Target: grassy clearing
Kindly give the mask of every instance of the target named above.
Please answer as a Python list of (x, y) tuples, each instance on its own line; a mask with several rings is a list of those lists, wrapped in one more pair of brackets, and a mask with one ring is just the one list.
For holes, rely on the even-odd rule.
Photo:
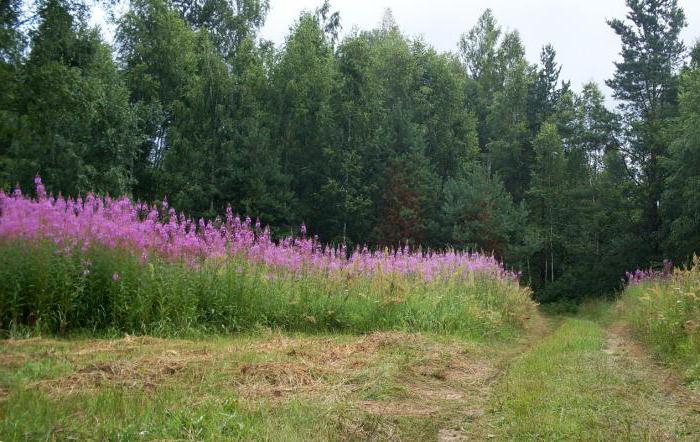
[(351, 276), (319, 271), (290, 272), (251, 262), (239, 256), (206, 260), (196, 267), (153, 259), (145, 264), (127, 251), (94, 246), (85, 251), (76, 251), (69, 255), (57, 253), (54, 243), (15, 241), (1, 241), (0, 246), (0, 329), (32, 329), (36, 332), (65, 333), (76, 330), (86, 330), (91, 333), (110, 331), (163, 336), (182, 336), (194, 333), (215, 334), (254, 329), (260, 326), (307, 332), (339, 331), (361, 333), (379, 330), (425, 331), (455, 333), (475, 339), (515, 337), (522, 333), (529, 319), (537, 314), (528, 289), (511, 280), (486, 273), (475, 272), (438, 275), (429, 282), (419, 275), (378, 272), (372, 275)]
[(700, 416), (663, 389), (665, 376), (649, 361), (630, 354), (630, 347), (619, 335), (606, 331), (596, 322), (585, 319), (568, 318), (555, 320), (555, 331), (515, 361), (493, 395), (490, 433), (499, 440), (664, 440), (681, 439), (694, 440), (700, 430)]
[[(604, 328), (596, 319), (551, 318), (549, 326), (539, 322), (527, 338), (509, 342), (498, 341), (485, 343), (443, 334), (376, 332), (364, 335), (290, 334), (261, 330), (254, 334), (193, 340), (130, 336), (114, 340), (33, 338), (0, 341), (0, 440), (471, 440), (694, 440), (700, 429), (700, 397), (673, 380), (673, 371), (660, 367), (615, 324)], [(587, 310), (590, 317), (608, 316), (599, 305)]]
[(650, 347), (665, 361), (679, 367), (683, 370), (686, 382), (696, 386), (700, 385), (700, 267), (697, 262), (691, 270), (677, 270), (670, 279), (645, 282), (628, 287), (623, 294), (618, 306), (618, 311), (630, 328), (635, 337)]
[(128, 337), (117, 340), (72, 339), (64, 340), (34, 338), (2, 341), (0, 345), (0, 440), (51, 440), (55, 439), (140, 440), (178, 439), (193, 440), (398, 440), (427, 440), (463, 434), (483, 415), (491, 387), (514, 348), (513, 344), (481, 344), (454, 337), (396, 332), (373, 333), (363, 336), (337, 335), (316, 336), (302, 335), (285, 336), (269, 332), (256, 335), (191, 341), (145, 337)]

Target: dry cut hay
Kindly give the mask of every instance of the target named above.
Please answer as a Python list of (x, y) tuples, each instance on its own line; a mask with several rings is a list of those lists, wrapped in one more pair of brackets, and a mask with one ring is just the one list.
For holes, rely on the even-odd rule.
[(126, 360), (104, 361), (92, 363), (66, 376), (51, 380), (39, 381), (39, 386), (46, 389), (55, 394), (69, 394), (81, 391), (97, 389), (104, 386), (114, 386), (137, 389), (154, 389), (171, 377), (176, 375), (186, 369), (190, 364), (203, 362), (210, 359), (210, 354), (204, 351), (184, 352), (169, 350), (158, 356), (143, 357), (135, 360)]

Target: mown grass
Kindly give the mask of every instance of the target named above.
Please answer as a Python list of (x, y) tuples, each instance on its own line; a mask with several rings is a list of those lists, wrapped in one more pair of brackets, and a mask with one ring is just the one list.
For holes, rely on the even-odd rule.
[[(597, 320), (557, 316), (539, 330), (515, 342), (494, 341), (482, 343), (455, 335), (398, 332), (376, 332), (364, 335), (282, 333), (264, 329), (231, 337), (209, 337), (195, 340), (128, 336), (119, 339), (45, 338), (0, 340), (0, 440), (464, 440), (694, 440), (700, 429), (700, 414), (693, 412), (693, 401), (668, 389), (668, 373), (655, 366), (613, 331), (604, 329)], [(592, 315), (598, 318), (603, 309), (596, 306)]]
[(700, 267), (697, 262), (690, 270), (676, 270), (672, 277), (665, 280), (646, 282), (628, 287), (624, 292), (618, 304), (618, 312), (631, 329), (635, 337), (648, 346), (665, 361), (683, 369), (687, 383), (698, 385), (700, 381)]
[(528, 289), (491, 275), (473, 273), (467, 278), (461, 275), (442, 275), (428, 282), (420, 276), (379, 272), (375, 274), (352, 277), (339, 273), (312, 271), (293, 273), (250, 262), (238, 256), (204, 261), (197, 267), (151, 259), (146, 264), (126, 251), (96, 247), (66, 255), (58, 252), (53, 244), (5, 240), (0, 243), (0, 329), (62, 334), (77, 330), (90, 333), (122, 333), (176, 336), (199, 334), (223, 334), (270, 327), (291, 331), (320, 332), (336, 331), (364, 333), (376, 330), (425, 331), (455, 333), (475, 339), (508, 338), (520, 335), (537, 310)]
[(625, 346), (618, 347), (613, 337), (608, 336), (596, 321), (574, 318), (555, 320), (555, 331), (515, 361), (497, 388), (492, 400), (493, 414), (491, 433), (497, 440), (648, 440), (693, 439), (700, 429), (698, 421), (687, 417), (672, 403), (659, 384), (661, 376), (656, 376), (652, 368), (627, 355)]
[(499, 361), (510, 347), (502, 344), (483, 345), (453, 337), (392, 332), (359, 336), (337, 335), (316, 336), (267, 333), (229, 338), (214, 338), (196, 341), (137, 337), (109, 340), (74, 339), (64, 340), (34, 338), (2, 341), (0, 345), (0, 440), (434, 440), (445, 430), (462, 431), (472, 417), (481, 415)]

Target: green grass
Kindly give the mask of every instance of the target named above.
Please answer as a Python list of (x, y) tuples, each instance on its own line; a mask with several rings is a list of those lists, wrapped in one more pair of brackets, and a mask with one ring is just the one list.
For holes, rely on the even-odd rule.
[(697, 419), (689, 422), (687, 417), (670, 403), (660, 384), (661, 376), (655, 373), (653, 368), (628, 355), (625, 349), (616, 347), (616, 338), (608, 336), (599, 323), (587, 319), (567, 318), (554, 320), (555, 331), (512, 363), (492, 400), (493, 411), (492, 434), (499, 440), (661, 440), (689, 437), (699, 430)]
[[(419, 441), (465, 437), (477, 440), (693, 440), (700, 430), (700, 413), (693, 412), (692, 392), (668, 383), (673, 374), (659, 367), (614, 328), (605, 328), (597, 320), (557, 316), (517, 341), (478, 342), (453, 335), (379, 331), (368, 335), (283, 333), (262, 329), (252, 334), (187, 340), (129, 336), (112, 340), (35, 338), (0, 341), (0, 440), (400, 440)], [(599, 318), (605, 309), (597, 305), (589, 316)]]
[(71, 332), (119, 334), (123, 332), (164, 336), (189, 336), (205, 334), (224, 334), (270, 327), (293, 331), (316, 332), (338, 331), (360, 333), (383, 330), (427, 331), (458, 334), (476, 339), (517, 337), (537, 311), (528, 289), (486, 274), (474, 274), (470, 279), (448, 274), (426, 283), (421, 277), (387, 273), (355, 277), (311, 271), (296, 274), (248, 262), (240, 257), (205, 261), (197, 269), (181, 264), (153, 260), (146, 264), (124, 251), (92, 247), (88, 251), (67, 256), (56, 252), (53, 244), (5, 241), (0, 244), (0, 330), (12, 330), (16, 333), (48, 333), (63, 334)]
[(665, 281), (651, 282), (629, 287), (625, 290), (618, 304), (618, 312), (631, 329), (636, 338), (648, 346), (665, 361), (681, 368), (688, 383), (698, 385), (700, 381), (700, 267), (696, 264), (692, 269), (683, 271), (677, 270), (673, 277)]
[(497, 362), (508, 348), (500, 344), (485, 345), (446, 336), (390, 332), (360, 336), (338, 335), (313, 336), (266, 333), (239, 337), (184, 340), (130, 337), (117, 340), (70, 339), (64, 340), (38, 338), (4, 341), (0, 345), (0, 440), (368, 440), (432, 440), (444, 428), (460, 428), (465, 412), (484, 405), (485, 394)]

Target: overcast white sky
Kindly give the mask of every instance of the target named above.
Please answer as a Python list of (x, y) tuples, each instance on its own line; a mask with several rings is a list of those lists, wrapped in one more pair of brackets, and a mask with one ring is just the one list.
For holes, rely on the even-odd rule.
[[(624, 0), (403, 0), (331, 0), (332, 11), (339, 10), (345, 34), (355, 27), (361, 29), (373, 29), (380, 22), (386, 8), (391, 8), (396, 21), (404, 33), (413, 36), (421, 36), (434, 47), (443, 51), (456, 51), (460, 35), (472, 27), (486, 8), (491, 8), (502, 27), (509, 30), (518, 29), (526, 48), (528, 60), (534, 62), (538, 60), (541, 47), (550, 42), (557, 51), (559, 63), (563, 65), (562, 78), (570, 80), (577, 91), (583, 83), (593, 80), (603, 85), (604, 80), (610, 78), (614, 69), (613, 61), (617, 59), (620, 48), (619, 39), (606, 24), (606, 19), (625, 17), (626, 9)], [(262, 37), (281, 45), (291, 26), (302, 10), (313, 10), (321, 4), (323, 0), (270, 0), (271, 6), (266, 23), (262, 31)], [(700, 0), (678, 0), (685, 12), (688, 26), (682, 35), (688, 47), (700, 36)]]

